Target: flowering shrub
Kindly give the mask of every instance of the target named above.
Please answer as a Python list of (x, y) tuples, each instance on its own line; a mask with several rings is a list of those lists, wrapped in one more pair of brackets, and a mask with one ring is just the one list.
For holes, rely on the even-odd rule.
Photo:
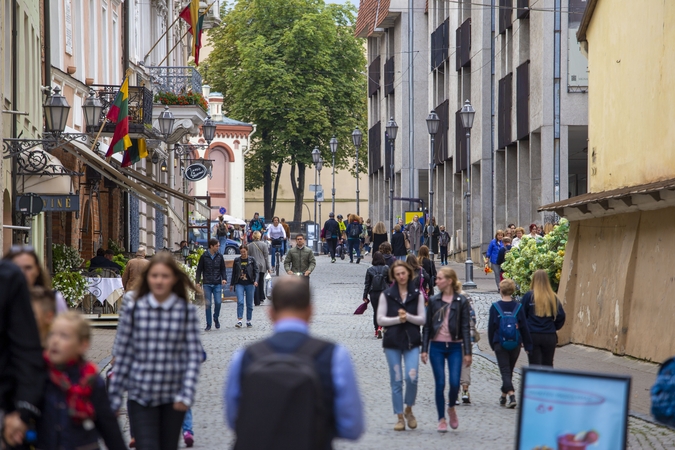
[(528, 291), (530, 287), (532, 274), (537, 270), (544, 269), (548, 274), (553, 290), (557, 292), (559, 284), (568, 236), (569, 228), (569, 223), (567, 219), (561, 219), (560, 223), (548, 234), (541, 238), (523, 237), (518, 247), (514, 247), (506, 253), (505, 260), (501, 267), (504, 272), (504, 277), (513, 279), (518, 287), (517, 293), (521, 295)]
[(52, 249), (52, 261), (54, 273), (77, 271), (82, 265), (84, 261), (80, 256), (79, 252), (75, 248), (62, 244), (53, 244)]
[(153, 102), (167, 105), (196, 105), (201, 107), (205, 111), (207, 111), (208, 107), (207, 101), (204, 96), (200, 93), (189, 91), (185, 93), (181, 93), (177, 94), (172, 92), (165, 91), (155, 94)]
[[(194, 266), (178, 262), (179, 266), (184, 273), (191, 279), (194, 283), (196, 279), (196, 263)], [(191, 290), (188, 290), (188, 294), (189, 298), (187, 299), (191, 302), (195, 302), (195, 292)]]
[(88, 284), (85, 278), (78, 272), (60, 272), (55, 275), (52, 281), (53, 283), (53, 288), (61, 293), (71, 307), (76, 306), (83, 298), (88, 291)]
[[(190, 266), (191, 267), (195, 268), (195, 272), (196, 272), (196, 268), (201, 257), (204, 253), (206, 251), (204, 248), (200, 247), (190, 254), (187, 258), (187, 262)], [(194, 276), (193, 278), (193, 282), (195, 280)]]

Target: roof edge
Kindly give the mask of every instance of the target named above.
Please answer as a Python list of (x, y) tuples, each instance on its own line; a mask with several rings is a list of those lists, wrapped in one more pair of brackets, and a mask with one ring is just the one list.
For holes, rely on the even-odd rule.
[(586, 33), (589, 26), (596, 7), (599, 0), (589, 0), (586, 8), (582, 17), (581, 23), (576, 35), (578, 42), (582, 42), (586, 41)]

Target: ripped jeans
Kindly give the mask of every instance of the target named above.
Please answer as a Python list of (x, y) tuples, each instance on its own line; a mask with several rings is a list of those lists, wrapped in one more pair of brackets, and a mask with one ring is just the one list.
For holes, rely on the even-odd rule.
[[(394, 414), (403, 414), (404, 405), (413, 407), (417, 393), (418, 380), (419, 358), (420, 350), (418, 346), (414, 348), (406, 351), (395, 349), (385, 348), (384, 351), (389, 367), (390, 377), (390, 381)], [(402, 369), (405, 369), (405, 379), (406, 383), (405, 396), (405, 402), (403, 392), (403, 373)], [(403, 361), (404, 367), (401, 366)]]

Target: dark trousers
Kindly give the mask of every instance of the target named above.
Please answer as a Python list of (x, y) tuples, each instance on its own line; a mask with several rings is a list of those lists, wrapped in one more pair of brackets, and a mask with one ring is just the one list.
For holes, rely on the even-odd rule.
[(440, 255), (441, 263), (443, 264), (447, 264), (448, 248), (447, 246), (440, 246)]
[(513, 371), (520, 354), (520, 346), (513, 350), (506, 350), (502, 348), (500, 344), (495, 344), (494, 349), (502, 379), (502, 385), (501, 389), (502, 393), (506, 394), (509, 392), (514, 391), (513, 382), (512, 384)]
[(258, 273), (258, 285), (255, 290), (254, 297), (254, 305), (258, 306), (266, 299), (265, 294), (265, 271), (263, 271)]
[(183, 421), (185, 413), (174, 410), (172, 403), (165, 404), (153, 407), (145, 407), (134, 401), (128, 401), (128, 409), (130, 424), (133, 428), (136, 441), (136, 447), (140, 450), (177, 450)]
[(528, 360), (530, 365), (540, 365), (553, 367), (554, 355), (557, 343), (557, 333), (531, 333), (533, 345), (532, 351), (528, 355)]
[(326, 239), (328, 246), (331, 259), (335, 259), (336, 250), (337, 244), (337, 238), (328, 238), (330, 239)]
[(348, 245), (350, 261), (353, 261), (353, 254), (354, 250), (356, 251), (357, 259), (361, 259), (360, 246), (360, 240), (358, 239), (348, 239)]
[(374, 329), (377, 330), (379, 326), (377, 322), (377, 310), (379, 302), (380, 295), (382, 294), (382, 291), (372, 291), (369, 293), (370, 301), (373, 311), (373, 319)]

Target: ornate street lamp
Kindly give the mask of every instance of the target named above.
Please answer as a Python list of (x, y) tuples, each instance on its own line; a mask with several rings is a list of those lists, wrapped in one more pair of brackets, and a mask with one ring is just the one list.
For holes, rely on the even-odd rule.
[(311, 151), (312, 156), (312, 160), (315, 166), (314, 206), (314, 242), (314, 253), (318, 255), (318, 233), (317, 226), (318, 228), (317, 219), (317, 168), (316, 170), (317, 165), (321, 159), (321, 155), (318, 146)]
[(103, 105), (99, 98), (95, 95), (95, 91), (90, 89), (89, 95), (83, 104), (83, 109), (85, 120), (86, 127), (95, 127), (99, 125), (101, 118), (101, 114), (103, 110)]
[(332, 211), (335, 212), (335, 193), (336, 195), (335, 186), (335, 159), (338, 147), (338, 140), (334, 135), (330, 140), (329, 144), (332, 157)]
[[(435, 136), (438, 131), (440, 123), (440, 119), (433, 109), (426, 120), (427, 125), (431, 140), (429, 158), (429, 205), (428, 209), (429, 213), (429, 217), (427, 225), (428, 246), (431, 251), (433, 248), (431, 244), (434, 228), (432, 221), (433, 213), (433, 179), (435, 164), (434, 156)], [(431, 253), (432, 261), (433, 259), (433, 253)]]
[(355, 163), (356, 181), (356, 208), (357, 216), (360, 216), (359, 185), (359, 166), (358, 162), (359, 156), (359, 150), (362, 140), (362, 133), (357, 126), (352, 134), (352, 140), (354, 145), (356, 149)]
[(169, 109), (168, 105), (165, 105), (164, 110), (159, 115), (158, 119), (160, 131), (165, 138), (168, 138), (169, 135), (171, 135), (175, 121), (175, 119), (173, 115)]
[(204, 138), (208, 145), (212, 142), (215, 136), (216, 126), (212, 119), (210, 115), (208, 115), (206, 120), (202, 126), (202, 130), (203, 132)]
[(58, 86), (53, 89), (53, 93), (47, 98), (43, 106), (44, 107), (45, 121), (46, 122), (45, 131), (49, 133), (53, 133), (57, 134), (62, 133), (65, 129), (70, 109), (71, 108), (64, 96), (60, 95), (60, 89)]
[(394, 221), (393, 207), (394, 187), (394, 148), (395, 140), (397, 135), (398, 127), (397, 123), (394, 120), (393, 115), (388, 122), (386, 126), (387, 137), (390, 141), (390, 176), (389, 180), (390, 202), (390, 243), (391, 241), (391, 235), (393, 235)]
[(467, 185), (465, 194), (466, 202), (467, 239), (467, 258), (465, 263), (466, 267), (466, 280), (463, 286), (468, 289), (476, 289), (476, 284), (473, 280), (473, 263), (471, 259), (471, 240), (472, 236), (471, 231), (471, 204), (470, 200), (471, 192), (471, 163), (470, 140), (471, 129), (474, 121), (475, 111), (468, 98), (460, 112), (462, 124), (466, 131), (467, 147), (466, 151), (467, 171)]

